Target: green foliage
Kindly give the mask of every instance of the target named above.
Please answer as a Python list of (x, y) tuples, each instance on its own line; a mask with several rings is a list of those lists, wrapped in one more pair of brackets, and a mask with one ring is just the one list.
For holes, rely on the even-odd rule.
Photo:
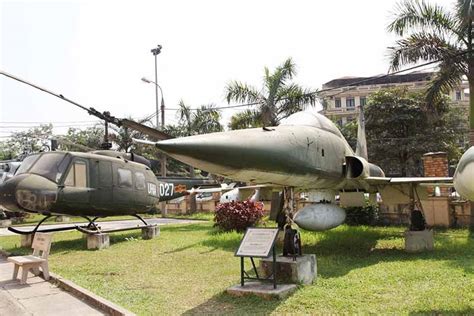
[(343, 135), (349, 144), (353, 149), (355, 149), (357, 144), (357, 133), (358, 125), (357, 121), (350, 121), (340, 127), (340, 130)]
[(345, 223), (352, 226), (363, 225), (374, 225), (378, 222), (379, 216), (379, 209), (377, 205), (366, 203), (365, 207), (349, 207), (345, 208), (346, 214), (346, 218)]
[(4, 157), (4, 159), (11, 159), (27, 155), (36, 152), (43, 150), (48, 150), (50, 145), (50, 141), (52, 134), (52, 124), (48, 124), (46, 125), (41, 125), (38, 127), (33, 127), (26, 131), (12, 133), (11, 137), (6, 141), (2, 143), (2, 150), (0, 151), (0, 155)]
[[(472, 48), (471, 23), (471, 1), (465, 0), (458, 0), (451, 12), (436, 4), (431, 4), (422, 0), (406, 0), (397, 5), (392, 22), (388, 25), (388, 31), (394, 33), (402, 38), (397, 41), (394, 47), (390, 48), (391, 69), (396, 70), (407, 64), (414, 64), (425, 61), (442, 60), (439, 66), (439, 70), (432, 80), (426, 92), (429, 108), (436, 111), (436, 101), (451, 90), (457, 87), (466, 75), (472, 90), (474, 83), (474, 59), (464, 52)], [(474, 113), (474, 93), (470, 93), (470, 113)], [(474, 128), (474, 115), (470, 115), (470, 129)]]
[(250, 128), (257, 127), (262, 127), (261, 116), (259, 112), (255, 110), (251, 110), (247, 109), (247, 110), (237, 113), (231, 117), (231, 121), (229, 122), (228, 127), (233, 130)]
[(460, 152), (458, 145), (459, 135), (465, 134), (466, 118), (457, 110), (449, 107), (446, 99), (437, 100), (438, 115), (434, 118), (425, 111), (426, 105), (424, 97), (420, 94), (409, 93), (404, 89), (387, 89), (374, 93), (369, 98), (368, 105), (365, 111), (367, 141), (370, 160), (378, 165), (389, 174), (393, 175), (410, 176), (420, 175), (421, 156), (428, 152), (446, 151), (450, 160), (460, 159)]
[(98, 125), (93, 127), (89, 127), (84, 129), (73, 128), (69, 128), (66, 135), (58, 137), (59, 149), (67, 151), (81, 151), (85, 152), (99, 149), (104, 140), (104, 128)]
[(243, 231), (247, 228), (256, 225), (262, 218), (264, 214), (263, 203), (259, 202), (248, 201), (236, 201), (221, 203), (217, 206), (214, 219), (215, 225), (217, 227), (224, 231), (230, 231), (234, 230), (239, 231)]
[(296, 66), (290, 57), (272, 72), (265, 66), (264, 73), (263, 88), (259, 89), (244, 83), (236, 81), (232, 81), (228, 83), (225, 89), (226, 98), (229, 104), (231, 101), (243, 103), (244, 102), (257, 104), (257, 109), (253, 110), (247, 110), (233, 117), (229, 126), (234, 129), (263, 126), (277, 126), (281, 120), (296, 112), (303, 110), (309, 105), (315, 106), (316, 100), (316, 90), (305, 89), (294, 83), (290, 82), (296, 74)]

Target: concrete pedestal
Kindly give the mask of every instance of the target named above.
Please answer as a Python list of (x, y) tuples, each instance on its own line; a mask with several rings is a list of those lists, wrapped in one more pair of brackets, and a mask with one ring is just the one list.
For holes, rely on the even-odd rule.
[[(317, 271), (317, 264), (316, 255), (310, 254), (297, 257), (295, 262), (292, 257), (277, 256), (276, 261), (276, 270), (277, 282), (300, 284), (311, 284), (316, 279)], [(260, 260), (260, 270), (264, 277), (269, 277), (272, 273), (272, 265), (273, 259), (271, 257)]]
[(55, 220), (57, 222), (70, 222), (71, 218), (70, 217), (61, 215), (62, 216), (57, 216)]
[(274, 298), (279, 299), (283, 299), (291, 295), (298, 287), (294, 284), (278, 284), (276, 289), (273, 288), (273, 284), (269, 283), (253, 282), (247, 282), (243, 287), (239, 284), (231, 287), (227, 289), (227, 293), (231, 295), (236, 296), (255, 295), (261, 297), (265, 299), (272, 299)]
[(410, 252), (421, 252), (427, 250), (434, 250), (434, 236), (432, 230), (424, 230), (422, 231), (405, 231), (405, 251)]
[(2, 219), (4, 220), (0, 220), (0, 228), (5, 228), (11, 226), (12, 222), (10, 219)]
[(152, 226), (154, 227), (150, 227), (142, 228), (142, 238), (145, 239), (152, 239), (159, 236), (160, 232), (160, 230), (159, 226)]
[(87, 235), (87, 249), (104, 249), (109, 247), (110, 245), (110, 239), (108, 234), (104, 234), (100, 233), (100, 234)]
[(20, 235), (21, 247), (26, 247), (30, 248), (32, 245), (34, 235), (33, 234), (30, 234), (26, 235)]

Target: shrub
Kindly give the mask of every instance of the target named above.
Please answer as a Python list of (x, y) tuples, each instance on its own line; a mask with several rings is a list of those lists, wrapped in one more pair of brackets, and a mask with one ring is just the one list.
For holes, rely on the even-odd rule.
[(239, 231), (243, 231), (247, 228), (255, 225), (264, 215), (263, 203), (259, 202), (253, 202), (248, 200), (246, 201), (235, 201), (224, 203), (220, 203), (216, 208), (214, 220), (216, 226), (223, 230), (228, 231), (234, 230)]
[(353, 226), (360, 225), (374, 225), (377, 223), (379, 215), (379, 210), (377, 206), (368, 203), (363, 207), (349, 207), (345, 208), (346, 214), (346, 223)]

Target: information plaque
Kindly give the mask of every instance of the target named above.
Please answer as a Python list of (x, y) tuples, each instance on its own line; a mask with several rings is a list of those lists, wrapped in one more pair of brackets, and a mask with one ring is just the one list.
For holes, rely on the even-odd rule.
[[(241, 271), (241, 286), (245, 286), (245, 280), (272, 281), (274, 290), (277, 288), (276, 279), (276, 259), (275, 242), (279, 232), (279, 228), (248, 228), (234, 256), (240, 257)], [(266, 258), (270, 256), (271, 253), (273, 259), (272, 270), (272, 275), (266, 278), (260, 278), (253, 257), (262, 258)], [(255, 274), (255, 276), (252, 276), (245, 270), (244, 257), (249, 257)]]
[(241, 242), (239, 247), (234, 255), (241, 257), (256, 257), (265, 258), (270, 256), (273, 247), (277, 236), (279, 231), (279, 228), (248, 228)]

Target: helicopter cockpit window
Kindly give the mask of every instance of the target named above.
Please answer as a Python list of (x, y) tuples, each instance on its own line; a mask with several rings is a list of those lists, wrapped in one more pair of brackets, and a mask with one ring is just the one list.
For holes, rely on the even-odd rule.
[(49, 179), (50, 180), (58, 183), (60, 179), (64, 173), (69, 163), (69, 156), (64, 153), (54, 152), (44, 153), (38, 156), (39, 155), (30, 156), (25, 159), (18, 170), (17, 174), (19, 174), (27, 172), (39, 175)]
[(145, 177), (145, 175), (141, 172), (135, 172), (135, 180), (136, 189), (140, 190), (144, 190), (146, 186)]
[(132, 174), (131, 170), (120, 168), (117, 169), (118, 173), (118, 184), (121, 188), (122, 187), (132, 188), (133, 184), (132, 183)]
[(64, 185), (66, 186), (83, 187), (87, 187), (87, 166), (85, 162), (83, 161), (78, 160), (73, 163), (65, 180)]
[(36, 155), (31, 155), (25, 158), (18, 169), (16, 174), (21, 174), (27, 172), (28, 170), (33, 164), (39, 156), (39, 154), (34, 154)]

